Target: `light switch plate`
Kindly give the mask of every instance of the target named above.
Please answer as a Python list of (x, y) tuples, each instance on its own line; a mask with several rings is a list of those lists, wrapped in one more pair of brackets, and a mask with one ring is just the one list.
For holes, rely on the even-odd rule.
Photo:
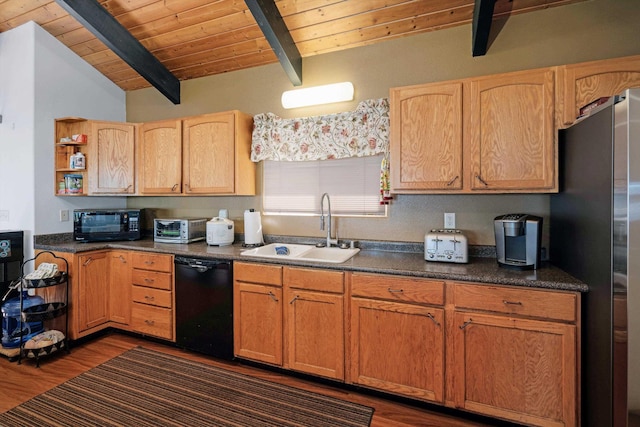
[(69, 210), (60, 210), (60, 221), (62, 222), (69, 221)]

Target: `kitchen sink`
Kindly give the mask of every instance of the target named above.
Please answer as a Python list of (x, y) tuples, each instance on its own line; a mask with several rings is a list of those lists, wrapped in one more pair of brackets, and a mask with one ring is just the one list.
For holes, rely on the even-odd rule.
[(239, 255), (267, 258), (312, 261), (334, 263), (344, 263), (358, 253), (361, 250), (357, 248), (350, 248), (344, 249), (336, 247), (317, 247), (312, 245), (294, 244), (272, 243), (267, 245), (242, 251)]

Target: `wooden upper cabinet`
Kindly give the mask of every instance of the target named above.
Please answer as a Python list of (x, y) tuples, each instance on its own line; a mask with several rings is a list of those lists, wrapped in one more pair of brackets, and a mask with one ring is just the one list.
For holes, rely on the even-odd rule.
[(554, 121), (555, 93), (555, 73), (553, 69), (537, 70), (490, 76), (471, 80), (467, 87), (468, 91), (465, 101), (466, 112), (465, 144), (468, 150), (468, 180), (471, 192), (548, 192), (557, 191), (557, 134)]
[(601, 98), (616, 95), (628, 88), (640, 87), (640, 56), (618, 58), (567, 65), (558, 68), (559, 78), (559, 96), (563, 101), (559, 116), (559, 123), (561, 128), (573, 124), (580, 115), (580, 109)]
[(203, 115), (183, 120), (183, 194), (226, 194), (249, 195), (255, 194), (255, 166), (250, 160), (250, 150), (252, 126), (252, 117), (236, 111)]
[(140, 126), (138, 148), (138, 185), (140, 194), (180, 194), (182, 189), (182, 120), (166, 120), (156, 122), (144, 123)]
[(463, 182), (462, 168), (463, 164), (462, 153), (463, 142), (462, 125), (462, 82), (445, 84), (431, 84), (392, 89), (390, 93), (391, 117), (391, 183), (393, 192), (411, 192), (417, 190), (461, 190)]
[(126, 123), (106, 122), (92, 122), (91, 129), (91, 136), (92, 140), (88, 145), (89, 151), (87, 161), (87, 166), (89, 178), (89, 194), (133, 194), (135, 190), (135, 125)]

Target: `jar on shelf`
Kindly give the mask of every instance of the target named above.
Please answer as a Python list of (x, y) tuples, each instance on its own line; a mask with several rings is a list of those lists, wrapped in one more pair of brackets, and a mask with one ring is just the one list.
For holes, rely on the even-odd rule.
[(72, 157), (71, 155), (70, 167), (73, 169), (85, 169), (85, 156), (80, 152), (76, 152)]
[(83, 194), (83, 178), (81, 174), (65, 174), (64, 177), (65, 182), (66, 194)]

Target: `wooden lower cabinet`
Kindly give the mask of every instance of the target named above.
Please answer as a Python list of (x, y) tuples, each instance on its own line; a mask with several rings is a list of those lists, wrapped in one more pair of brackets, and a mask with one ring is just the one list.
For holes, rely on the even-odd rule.
[(173, 293), (174, 274), (173, 269), (173, 256), (139, 251), (119, 250), (98, 250), (78, 254), (58, 253), (55, 254), (68, 260), (70, 276), (69, 287), (69, 338), (75, 340), (109, 327), (138, 332), (173, 341), (175, 336)]
[(352, 277), (351, 322), (351, 382), (373, 388), (422, 400), (443, 403), (444, 397), (445, 324), (444, 308), (431, 305), (444, 303), (444, 282), (379, 275), (361, 274), (354, 273)]
[(122, 250), (114, 250), (109, 252), (109, 317), (110, 321), (125, 325), (129, 325), (131, 317), (131, 281), (131, 252)]
[(279, 266), (234, 262), (234, 352), (236, 356), (279, 366), (283, 365), (282, 297), (282, 267)]
[(78, 309), (74, 312), (77, 317), (77, 331), (80, 332), (106, 324), (109, 320), (109, 281), (108, 277), (110, 259), (108, 251), (99, 251), (77, 256), (77, 283), (75, 286), (78, 296), (75, 301)]
[(289, 369), (339, 380), (344, 380), (345, 365), (344, 312), (344, 272), (315, 269), (284, 267), (283, 278), (285, 301), (284, 307), (285, 355), (284, 367)]
[[(578, 326), (579, 298), (576, 293), (519, 289), (499, 286), (456, 284), (454, 294), (456, 308), (452, 312), (450, 359), (451, 372), (449, 376), (455, 406), (470, 411), (534, 426), (579, 426), (579, 330)], [(485, 295), (478, 293), (484, 286), (487, 291)], [(492, 310), (478, 311), (483, 306)], [(545, 304), (550, 310), (543, 311)]]
[(234, 352), (236, 356), (328, 378), (344, 380), (344, 276), (343, 272), (236, 262), (234, 266)]
[(351, 361), (352, 379), (354, 383), (414, 398), (443, 403), (444, 395), (444, 310), (408, 304), (353, 298), (352, 303), (352, 346)]
[(463, 312), (456, 312), (454, 317), (457, 328), (455, 338), (454, 369), (455, 393), (454, 399), (457, 407), (530, 425), (576, 426), (576, 404), (577, 400), (576, 373), (577, 360), (576, 347), (576, 327), (572, 325)]
[(173, 291), (174, 287), (174, 275), (173, 256), (169, 255), (153, 254), (134, 252), (132, 256), (131, 321), (131, 329), (136, 332), (173, 341), (175, 336), (174, 307)]

